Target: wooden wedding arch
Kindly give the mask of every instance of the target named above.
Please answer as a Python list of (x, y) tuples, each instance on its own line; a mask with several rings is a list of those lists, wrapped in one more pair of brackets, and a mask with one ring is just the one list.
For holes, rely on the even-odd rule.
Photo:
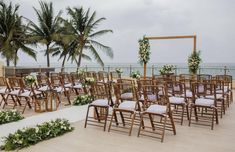
[[(149, 36), (145, 37), (150, 40), (160, 40), (175, 39), (193, 39), (193, 51), (196, 52), (196, 34), (192, 35), (185, 35), (181, 36), (183, 35), (179, 36), (164, 36), (152, 37), (147, 37)], [(146, 76), (147, 65), (145, 63), (144, 68), (144, 79)]]

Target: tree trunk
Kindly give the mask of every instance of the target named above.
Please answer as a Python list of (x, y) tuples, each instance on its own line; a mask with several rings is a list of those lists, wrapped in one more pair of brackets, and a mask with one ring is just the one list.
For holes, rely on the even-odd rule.
[(82, 53), (83, 47), (85, 45), (81, 44), (81, 46), (78, 58), (77, 66), (77, 70), (78, 70), (81, 64)]
[(66, 58), (66, 54), (63, 59), (62, 64), (61, 72), (64, 72), (64, 67)]
[(7, 57), (6, 62), (7, 66), (9, 67), (10, 66), (10, 62), (8, 58)]
[(16, 68), (17, 62), (17, 54), (18, 50), (16, 50), (14, 56), (14, 65)]
[(47, 44), (46, 54), (47, 58), (47, 67), (50, 67), (50, 63), (49, 50), (49, 45), (51, 44)]

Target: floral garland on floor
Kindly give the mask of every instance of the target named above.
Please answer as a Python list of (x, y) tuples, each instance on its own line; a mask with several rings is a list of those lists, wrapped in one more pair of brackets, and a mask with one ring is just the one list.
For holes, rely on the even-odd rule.
[(151, 52), (150, 51), (150, 46), (149, 41), (144, 35), (143, 39), (140, 39), (139, 42), (139, 60), (141, 64), (145, 64), (148, 63), (149, 59), (150, 61), (150, 56)]
[(159, 71), (161, 75), (172, 73), (174, 73), (175, 67), (174, 65), (166, 64), (167, 65), (163, 65), (160, 69)]
[(198, 51), (193, 51), (193, 52), (188, 58), (188, 64), (189, 72), (192, 74), (197, 74), (197, 72), (199, 68), (201, 61), (202, 61), (200, 57), (200, 51), (196, 52)]
[(81, 95), (77, 96), (73, 103), (73, 105), (77, 105), (75, 106), (81, 105), (85, 105), (91, 103), (93, 101), (93, 97), (90, 95), (88, 94), (84, 94), (86, 95)]
[(16, 110), (8, 110), (6, 111), (0, 111), (0, 125), (16, 121), (20, 120), (24, 118), (25, 117), (21, 116), (20, 112), (19, 112)]
[(62, 135), (73, 130), (74, 128), (69, 125), (71, 124), (67, 121), (69, 120), (60, 119), (56, 119), (55, 121), (46, 122), (35, 127), (20, 129), (15, 132), (16, 133), (10, 134), (6, 137), (5, 138), (4, 145), (1, 146), (0, 149), (8, 151), (11, 150), (21, 149), (28, 146), (33, 145), (41, 141), (45, 140), (58, 136)]

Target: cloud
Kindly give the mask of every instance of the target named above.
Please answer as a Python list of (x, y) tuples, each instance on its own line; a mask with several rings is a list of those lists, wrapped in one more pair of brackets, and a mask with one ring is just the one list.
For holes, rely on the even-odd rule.
[[(189, 0), (134, 0), (120, 0), (116, 1), (106, 0), (82, 0), (78, 1), (70, 0), (53, 0), (53, 3), (57, 12), (61, 9), (65, 10), (63, 16), (66, 16), (65, 8), (69, 6), (71, 7), (82, 6), (86, 8), (90, 7), (93, 10), (97, 10), (97, 17), (105, 17), (108, 19), (100, 25), (100, 29), (105, 28), (111, 29), (115, 32), (113, 34), (109, 34), (99, 39), (104, 43), (112, 47), (115, 55), (114, 59), (111, 60), (102, 55), (106, 63), (109, 62), (138, 62), (138, 39), (145, 35), (153, 36), (176, 35), (188, 35), (196, 32), (197, 36), (197, 46), (202, 52), (203, 62), (234, 62), (234, 53), (235, 47), (233, 44), (235, 32), (234, 28), (235, 24), (234, 16), (235, 12), (235, 1), (227, 0)], [(192, 40), (164, 40), (160, 41), (151, 41), (151, 62), (185, 62), (192, 49)], [(32, 6), (38, 7), (38, 1), (30, 0), (18, 0), (18, 2), (21, 6), (20, 13), (28, 18), (36, 21), (35, 14), (32, 8)], [(19, 63), (23, 64), (24, 62), (23, 58), (29, 58), (22, 54), (21, 55)], [(39, 58), (44, 60), (43, 56), (39, 53)], [(56, 57), (53, 61), (57, 61)]]

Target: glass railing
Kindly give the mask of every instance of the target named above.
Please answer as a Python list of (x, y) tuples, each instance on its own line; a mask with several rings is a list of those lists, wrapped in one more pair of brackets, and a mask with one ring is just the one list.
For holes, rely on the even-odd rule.
[[(40, 67), (5, 67), (3, 71), (3, 76), (8, 76), (21, 75), (33, 72), (37, 73), (38, 72), (44, 72), (48, 71), (52, 72), (59, 72), (63, 71), (68, 73), (77, 71), (77, 68), (74, 66), (68, 66), (63, 69), (60, 67), (53, 67), (49, 68), (38, 66)], [(130, 76), (131, 72), (135, 71), (139, 71), (143, 76), (143, 66), (129, 65), (125, 65), (121, 64), (123, 65), (107, 66), (101, 67), (97, 65), (98, 66), (89, 66), (87, 65), (80, 67), (86, 71), (97, 71), (95, 72), (101, 71), (105, 71), (109, 72), (111, 71), (115, 71), (116, 68), (121, 68), (123, 71), (123, 76)], [(221, 75), (225, 74), (230, 75), (232, 75), (235, 80), (235, 67), (228, 67), (224, 66), (218, 67), (214, 67), (212, 66), (208, 67), (204, 66), (206, 67), (200, 67), (199, 71), (198, 69), (198, 74), (202, 74)], [(160, 66), (154, 65), (150, 65), (152, 66), (147, 66), (147, 76), (158, 75), (159, 75), (159, 70)], [(177, 74), (188, 74), (189, 72), (187, 67), (185, 66), (177, 66), (174, 72)]]

